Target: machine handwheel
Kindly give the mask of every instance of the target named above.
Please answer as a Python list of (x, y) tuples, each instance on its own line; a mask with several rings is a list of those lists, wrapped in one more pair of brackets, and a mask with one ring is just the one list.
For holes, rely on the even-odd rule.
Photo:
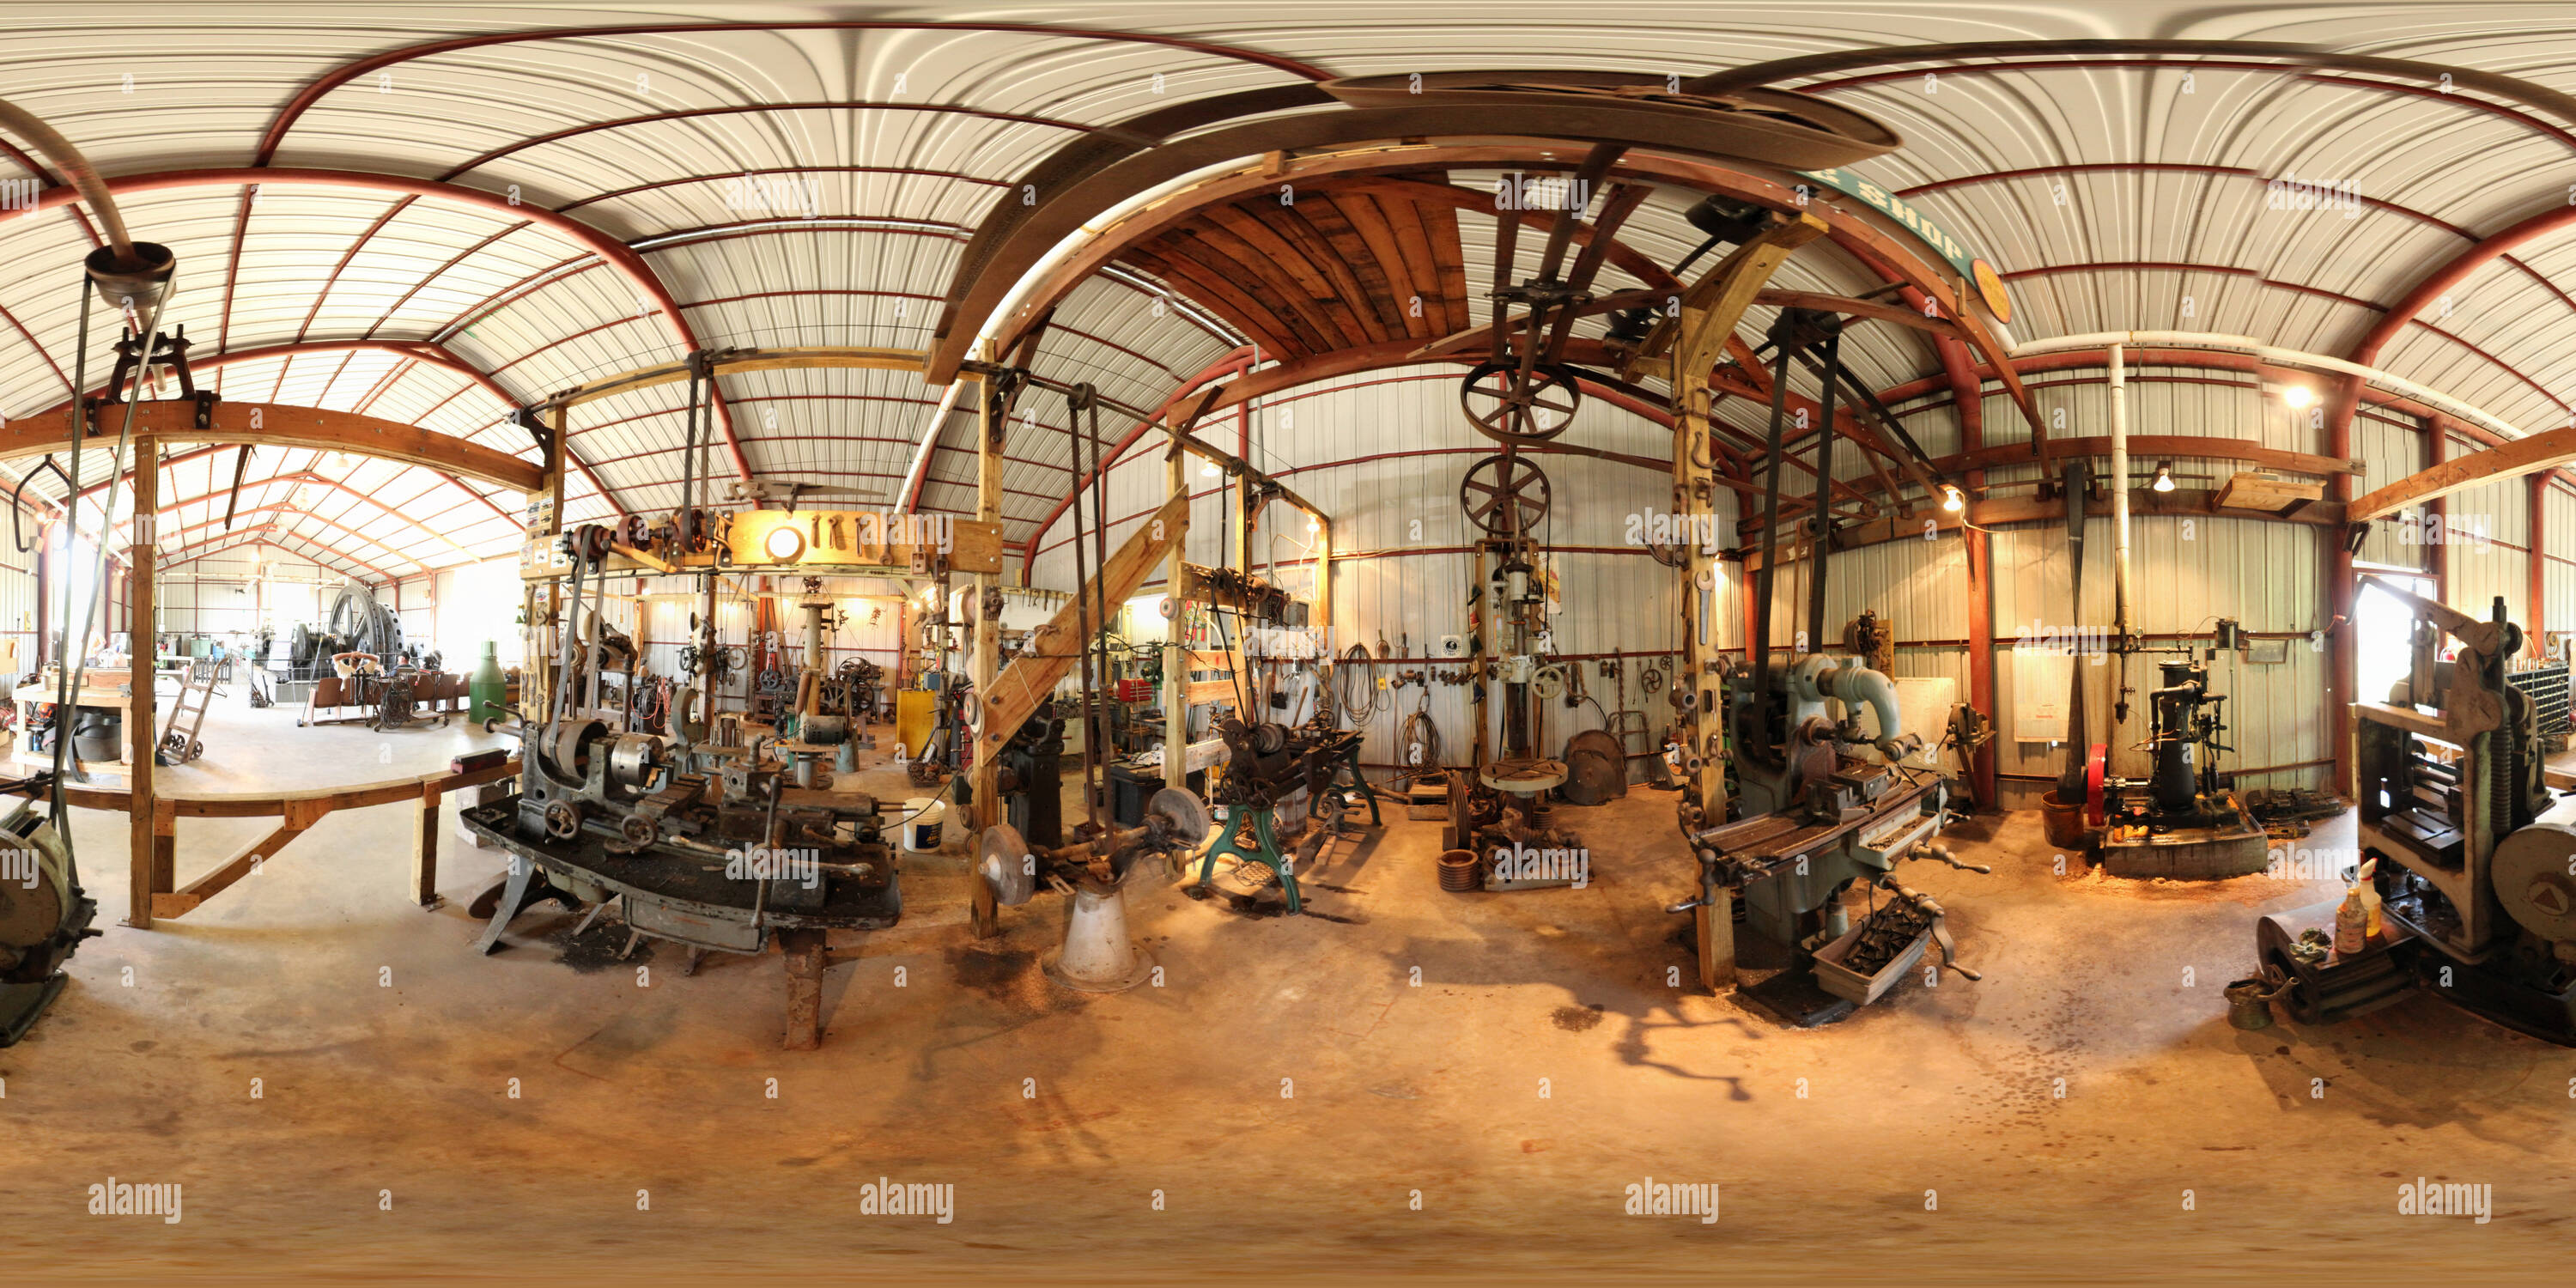
[(555, 800), (548, 804), (545, 811), (546, 832), (550, 838), (560, 840), (572, 839), (580, 833), (582, 821), (581, 811), (568, 800)]
[(1531, 682), (1531, 692), (1541, 700), (1553, 700), (1563, 695), (1566, 685), (1566, 675), (1561, 665), (1550, 665), (1536, 670)]
[(1462, 381), (1459, 394), (1462, 410), (1479, 431), (1505, 444), (1528, 444), (1551, 440), (1568, 429), (1581, 397), (1572, 371), (1558, 364), (1535, 365), (1525, 379), (1516, 361), (1478, 363)]
[(1546, 518), (1550, 505), (1550, 483), (1542, 470), (1534, 463), (1508, 452), (1484, 458), (1472, 465), (1460, 486), (1460, 502), (1470, 522), (1491, 537), (1512, 537), (1528, 532)]

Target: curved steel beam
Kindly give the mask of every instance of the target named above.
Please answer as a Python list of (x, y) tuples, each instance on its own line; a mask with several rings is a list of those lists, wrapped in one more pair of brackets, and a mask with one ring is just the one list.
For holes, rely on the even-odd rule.
[[(1437, 139), (1521, 138), (1528, 142), (1501, 149), (1508, 159), (1577, 162), (1587, 144), (1631, 145), (1667, 155), (1807, 166), (1844, 164), (1886, 152), (1888, 147), (1809, 129), (1763, 136), (1747, 129), (1748, 116), (1681, 112), (1640, 97), (1591, 97), (1538, 92), (1494, 93), (1471, 103), (1431, 95), (1418, 107), (1342, 106), (1318, 89), (1303, 86), (1304, 96), (1229, 95), (1189, 105), (1211, 128), (1169, 139), (1159, 121), (1171, 111), (1138, 117), (1061, 149), (1021, 176), (1032, 202), (1002, 202), (989, 213), (961, 258), (935, 338), (928, 376), (934, 384), (952, 379), (984, 325), (1026, 274), (1059, 245), (1110, 209), (1196, 172), (1245, 158)], [(1438, 164), (1435, 147), (1373, 151), (1380, 162), (1400, 157), (1418, 167)], [(1297, 107), (1326, 108), (1239, 124), (1239, 117)]]
[(1331, 79), (1331, 73), (1294, 59), (1216, 43), (1155, 34), (1019, 23), (854, 20), (741, 23), (657, 23), (492, 33), (420, 43), (376, 54), (338, 68), (302, 88), (281, 110), (262, 137), (253, 165), (267, 167), (296, 121), (332, 90), (369, 75), (416, 59), (444, 53), (524, 42), (595, 39), (600, 37), (674, 34), (696, 36), (723, 33), (817, 30), (969, 31), (1158, 45), (1270, 67), (1312, 81)]
[(2273, 58), (2288, 65), (2370, 73), (2477, 90), (2576, 122), (2576, 97), (2513, 76), (2455, 65), (2341, 52), (2292, 43), (2221, 40), (2114, 38), (2106, 39), (1988, 41), (1849, 49), (1766, 61), (1684, 80), (1681, 93), (1704, 96), (1723, 96), (1776, 87), (1778, 81), (1845, 71), (1967, 59), (2039, 56), (2119, 55)]
[[(590, 251), (658, 306), (686, 353), (703, 347), (677, 301), (642, 257), (617, 239), (585, 223), (532, 206), (514, 206), (502, 197), (472, 189), (408, 176), (373, 172), (304, 168), (239, 168), (165, 171), (123, 176), (106, 181), (110, 191), (121, 194), (207, 186), (283, 184), (407, 193), (465, 205), (505, 219), (527, 219)], [(739, 476), (748, 481), (753, 473), (720, 397), (714, 402), (719, 430)], [(76, 193), (59, 187), (39, 193), (38, 208), (69, 205)]]

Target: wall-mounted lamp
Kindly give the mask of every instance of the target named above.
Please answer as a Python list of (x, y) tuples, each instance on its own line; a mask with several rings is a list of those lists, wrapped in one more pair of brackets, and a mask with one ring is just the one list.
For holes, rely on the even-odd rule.
[(2158, 464), (2151, 487), (2154, 492), (2169, 493), (2175, 489), (2175, 483), (2171, 473), (2171, 462), (2165, 461)]
[(764, 550), (770, 559), (780, 562), (793, 561), (803, 553), (805, 542), (801, 533), (794, 527), (783, 525), (772, 530), (764, 541)]

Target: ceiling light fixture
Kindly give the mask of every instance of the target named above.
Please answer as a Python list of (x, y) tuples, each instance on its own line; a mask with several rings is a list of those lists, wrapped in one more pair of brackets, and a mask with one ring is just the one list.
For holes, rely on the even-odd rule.
[(2171, 473), (2171, 462), (2165, 461), (2158, 464), (2151, 487), (2154, 492), (2169, 493), (2175, 490), (2175, 483)]
[(1945, 484), (1942, 489), (1944, 494), (1943, 507), (1945, 511), (1955, 513), (1963, 511), (1964, 505), (1964, 494), (1958, 486)]

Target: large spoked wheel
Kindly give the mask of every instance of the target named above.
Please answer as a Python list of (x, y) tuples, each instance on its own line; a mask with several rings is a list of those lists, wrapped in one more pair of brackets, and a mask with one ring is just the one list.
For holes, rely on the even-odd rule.
[(1523, 378), (1517, 362), (1485, 362), (1473, 367), (1460, 386), (1460, 402), (1465, 415), (1484, 434), (1506, 444), (1538, 443), (1553, 439), (1568, 429), (1581, 397), (1572, 370), (1557, 364), (1537, 365)]
[(1460, 502), (1470, 522), (1490, 536), (1501, 538), (1528, 532), (1546, 518), (1550, 503), (1550, 483), (1536, 463), (1507, 453), (1484, 458), (1472, 465), (1460, 487)]

